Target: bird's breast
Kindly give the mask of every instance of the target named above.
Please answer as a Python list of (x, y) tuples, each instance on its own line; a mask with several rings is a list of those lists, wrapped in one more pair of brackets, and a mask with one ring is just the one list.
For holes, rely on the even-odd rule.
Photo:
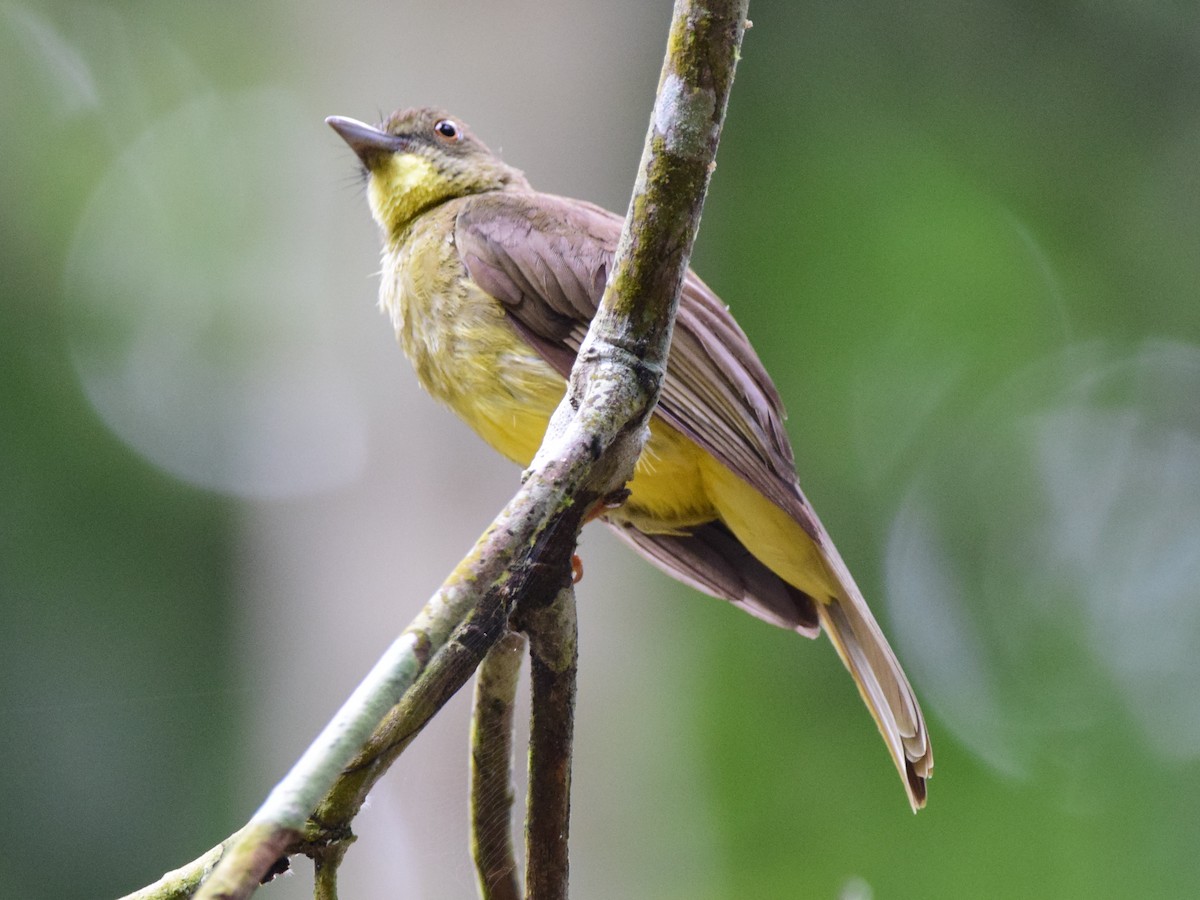
[[(566, 381), (512, 328), (500, 303), (472, 282), (453, 243), (453, 211), (427, 213), (415, 222), (406, 240), (392, 244), (384, 251), (380, 305), (391, 316), (401, 347), (413, 365), (420, 383), (434, 398), (448, 406), (496, 450), (523, 467), (530, 464), (544, 436), (549, 419), (565, 392)], [(627, 521), (648, 532), (679, 530), (713, 519), (717, 513), (707, 497), (702, 474), (702, 449), (657, 417), (651, 422), (651, 434), (629, 486), (632, 494), (624, 507), (609, 516)]]
[(421, 384), (434, 398), (447, 405), (499, 452), (521, 465), (528, 465), (541, 442), (550, 416), (563, 394), (566, 382), (513, 330), (498, 302), (471, 281), (452, 241), (453, 217), (435, 212), (419, 219), (406, 241), (384, 250), (380, 306), (390, 314), (401, 347), (412, 364)]

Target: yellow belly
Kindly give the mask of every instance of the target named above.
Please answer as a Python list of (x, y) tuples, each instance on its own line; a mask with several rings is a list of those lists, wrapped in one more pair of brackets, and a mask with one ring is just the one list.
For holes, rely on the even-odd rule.
[[(565, 380), (528, 349), (530, 355), (519, 361), (507, 354), (490, 385), (506, 385), (504, 390), (483, 390), (457, 396), (450, 405), (490, 446), (520, 465), (528, 466), (540, 445), (550, 417), (565, 392)], [(717, 515), (705, 488), (702, 458), (707, 456), (695, 443), (656, 417), (650, 424), (650, 435), (628, 487), (631, 496), (613, 517), (630, 522), (648, 533), (674, 531), (715, 519)], [(520, 390), (512, 391), (513, 384), (520, 384)], [(503, 368), (518, 365), (519, 371)]]
[[(836, 584), (823, 562), (818, 548), (791, 517), (709, 453), (656, 416), (650, 423), (650, 436), (628, 485), (630, 496), (622, 507), (607, 517), (629, 523), (647, 533), (673, 532), (716, 519), (721, 519), (754, 555), (779, 575), (814, 598), (825, 600), (837, 594)], [(460, 395), (450, 405), (492, 447), (523, 467), (529, 465), (540, 444), (550, 417), (565, 392), (565, 381), (513, 334), (514, 345), (504, 354), (491, 360), (493, 377), (478, 380), (474, 391)]]

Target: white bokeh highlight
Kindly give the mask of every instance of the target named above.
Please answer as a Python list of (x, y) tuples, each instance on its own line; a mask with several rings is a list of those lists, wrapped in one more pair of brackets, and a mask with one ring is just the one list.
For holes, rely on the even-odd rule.
[(1085, 760), (1105, 758), (1095, 747), (1128, 727), (1164, 763), (1200, 759), (1200, 510), (1200, 347), (1157, 341), (1124, 355), (1096, 345), (1072, 348), (1008, 381), (915, 481), (890, 530), (886, 559), (890, 609), (903, 654), (937, 717), (988, 764), (1009, 775), (1052, 780)]
[[(206, 94), (146, 129), (119, 155), (90, 198), (77, 229), (65, 273), (72, 357), (83, 391), (101, 419), (133, 450), (174, 476), (201, 487), (238, 496), (278, 497), (317, 492), (347, 482), (362, 469), (366, 445), (364, 411), (330, 341), (324, 319), (331, 310), (320, 253), (311, 252), (308, 241), (319, 247), (327, 218), (309, 186), (327, 181), (315, 153), (297, 150), (287, 135), (306, 132), (309, 123), (300, 106), (281, 90), (264, 89), (235, 95)], [(253, 253), (245, 246), (245, 233), (255, 234)]]

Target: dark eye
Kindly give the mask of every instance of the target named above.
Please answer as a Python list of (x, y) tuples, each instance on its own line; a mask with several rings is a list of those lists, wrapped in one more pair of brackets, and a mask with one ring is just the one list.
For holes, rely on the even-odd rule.
[(462, 133), (460, 128), (454, 121), (447, 119), (442, 119), (437, 122), (434, 127), (435, 132), (443, 139), (449, 141), (457, 141), (462, 139)]

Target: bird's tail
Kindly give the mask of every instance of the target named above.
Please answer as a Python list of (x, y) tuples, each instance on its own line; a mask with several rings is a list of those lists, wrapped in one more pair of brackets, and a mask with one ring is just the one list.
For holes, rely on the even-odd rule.
[(924, 806), (926, 798), (926, 781), (933, 769), (933, 754), (921, 709), (901, 666), (844, 564), (833, 549), (829, 562), (843, 589), (843, 596), (816, 604), (820, 620), (844, 664), (852, 676), (882, 735), (903, 780), (914, 812)]
[[(902, 779), (913, 810), (925, 805), (927, 778), (932, 774), (933, 758), (928, 734), (916, 697), (900, 665), (833, 542), (796, 485), (783, 504), (759, 491), (747, 488), (747, 482), (713, 457), (705, 457), (705, 485), (727, 531), (750, 555), (811, 603), (785, 607), (762, 595), (740, 604), (758, 616), (815, 637), (811, 614), (813, 610), (851, 674), (882, 735)], [(759, 580), (743, 578), (741, 584), (758, 593)], [(778, 611), (790, 609), (808, 616), (781, 617)], [(713, 592), (738, 602), (740, 598), (718, 590)], [(736, 560), (738, 555), (725, 552), (725, 559)]]

